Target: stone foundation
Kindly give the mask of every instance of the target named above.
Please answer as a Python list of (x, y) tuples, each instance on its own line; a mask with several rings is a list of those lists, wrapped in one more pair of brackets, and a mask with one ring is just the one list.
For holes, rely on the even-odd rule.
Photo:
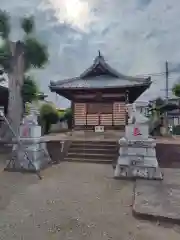
[(38, 139), (23, 139), (16, 143), (13, 147), (12, 154), (12, 158), (6, 168), (6, 170), (11, 170), (15, 169), (18, 170), (31, 171), (29, 172), (35, 171), (39, 171), (44, 168), (50, 164), (51, 164), (51, 160), (49, 156), (48, 152), (46, 148), (46, 143), (40, 138)]

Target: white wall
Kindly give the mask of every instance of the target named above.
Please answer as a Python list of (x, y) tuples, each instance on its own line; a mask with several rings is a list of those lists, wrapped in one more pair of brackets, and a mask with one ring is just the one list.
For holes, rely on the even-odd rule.
[(68, 129), (67, 123), (65, 122), (59, 122), (55, 124), (52, 124), (51, 127), (50, 132), (56, 132), (60, 131), (64, 129)]

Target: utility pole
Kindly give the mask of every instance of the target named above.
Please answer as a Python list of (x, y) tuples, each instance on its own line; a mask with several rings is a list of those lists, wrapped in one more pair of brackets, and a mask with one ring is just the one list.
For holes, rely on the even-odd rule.
[[(168, 65), (168, 61), (166, 61), (165, 65), (166, 79), (165, 93), (166, 97), (165, 95), (166, 100), (166, 104), (168, 104), (169, 100), (169, 74)], [(168, 133), (168, 112), (166, 112), (165, 115), (165, 123), (166, 133)]]
[(165, 64), (166, 72), (166, 103), (168, 103), (169, 95), (168, 96), (169, 90), (169, 77), (168, 79), (169, 75), (168, 64), (167, 60)]

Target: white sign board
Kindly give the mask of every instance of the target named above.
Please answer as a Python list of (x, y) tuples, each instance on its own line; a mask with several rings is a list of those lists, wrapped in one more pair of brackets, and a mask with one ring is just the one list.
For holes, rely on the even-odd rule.
[(104, 132), (104, 126), (95, 126), (95, 132)]

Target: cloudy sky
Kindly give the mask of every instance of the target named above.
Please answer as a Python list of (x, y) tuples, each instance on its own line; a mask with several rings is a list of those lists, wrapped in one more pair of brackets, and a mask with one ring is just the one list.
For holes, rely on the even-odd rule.
[[(165, 72), (165, 61), (168, 60), (170, 70), (174, 70), (169, 76), (170, 87), (178, 80), (180, 73), (180, 1), (178, 0), (10, 0), (0, 0), (0, 7), (10, 13), (12, 17), (12, 39), (16, 40), (22, 36), (22, 32), (19, 29), (19, 19), (23, 15), (34, 15), (36, 19), (36, 33), (38, 38), (48, 45), (50, 56), (50, 60), (45, 69), (34, 73), (42, 91), (49, 95), (49, 100), (54, 101), (59, 107), (68, 107), (68, 101), (57, 96), (49, 91), (48, 87), (50, 80), (55, 81), (70, 77), (78, 76), (84, 70), (89, 67), (96, 55), (98, 50), (100, 50), (109, 64), (122, 73), (129, 75), (142, 75), (152, 73)], [(165, 94), (163, 90), (165, 87), (165, 75), (159, 76), (154, 75), (152, 78), (153, 82), (151, 89), (146, 92), (141, 99), (147, 99)]]

